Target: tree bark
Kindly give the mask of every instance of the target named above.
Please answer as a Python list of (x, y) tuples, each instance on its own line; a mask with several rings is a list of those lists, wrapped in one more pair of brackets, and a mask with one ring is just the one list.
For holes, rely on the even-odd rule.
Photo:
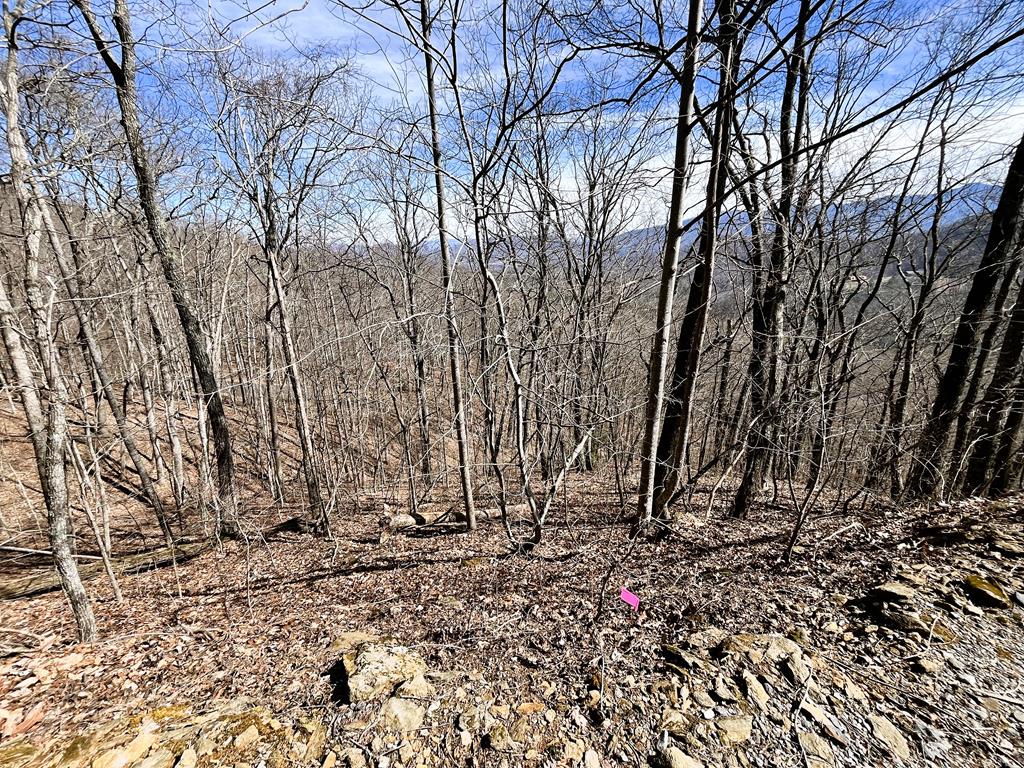
[(798, 14), (792, 51), (786, 57), (786, 78), (782, 95), (780, 125), (781, 187), (768, 269), (761, 296), (755, 297), (753, 306), (752, 331), (753, 351), (750, 362), (749, 375), (751, 382), (751, 420), (748, 428), (747, 453), (743, 474), (730, 515), (745, 518), (753, 494), (760, 488), (769, 458), (771, 437), (780, 419), (778, 396), (778, 366), (787, 288), (792, 257), (791, 219), (795, 190), (795, 179), (806, 110), (807, 66), (805, 55), (805, 36), (809, 13), (809, 0), (802, 0)]
[(1, 276), (0, 281), (0, 332), (17, 381), (34, 451), (39, 479), (47, 511), (47, 527), (50, 546), (59, 580), (76, 621), (79, 640), (92, 643), (97, 637), (97, 626), (88, 596), (82, 583), (71, 549), (71, 517), (68, 496), (65, 453), (68, 448), (68, 429), (66, 417), (67, 393), (57, 349), (41, 305), (32, 306), (32, 295), (38, 295), (39, 252), (42, 236), (43, 203), (38, 185), (31, 175), (31, 164), (20, 125), (16, 26), (21, 17), (5, 10), (3, 20), (8, 46), (1, 89), (6, 122), (6, 135), (10, 159), (10, 178), (21, 217), (23, 245), (26, 259), (25, 281), (35, 340), (42, 359), (43, 385), (46, 389), (46, 408), (44, 416), (39, 384), (31, 369), (17, 329), (15, 312)]
[(991, 379), (978, 409), (979, 414), (968, 445), (972, 445), (964, 482), (964, 491), (969, 494), (987, 492), (993, 468), (993, 464), (1005, 425), (1006, 418), (1013, 402), (1014, 385), (1021, 373), (1021, 364), (1024, 357), (1024, 288), (1018, 293)]
[(697, 60), (699, 56), (703, 5), (701, 0), (690, 0), (684, 63), (679, 81), (680, 91), (676, 131), (671, 195), (663, 259), (654, 337), (651, 354), (641, 459), (637, 521), (642, 527), (650, 522), (655, 510), (657, 465), (659, 458), (658, 447), (662, 431), (662, 412), (664, 403), (676, 278), (678, 269), (684, 197), (689, 170), (689, 152), (692, 129)]
[(200, 319), (195, 312), (186, 284), (183, 270), (172, 249), (169, 229), (160, 207), (157, 177), (145, 146), (140, 120), (136, 78), (137, 63), (134, 37), (131, 26), (127, 0), (115, 0), (112, 20), (118, 36), (119, 61), (115, 60), (111, 44), (107, 42), (88, 0), (71, 0), (82, 14), (97, 50), (112, 78), (120, 110), (126, 143), (135, 174), (139, 199), (156, 252), (180, 322), (192, 364), (199, 384), (214, 440), (218, 477), (218, 531), (223, 535), (236, 536), (238, 528), (237, 509), (234, 485), (234, 465), (230, 431), (212, 360), (206, 347), (206, 334)]
[(455, 428), (458, 448), (460, 481), (465, 507), (466, 526), (469, 531), (475, 530), (477, 523), (471, 472), (458, 332), (455, 315), (452, 285), (452, 263), (449, 249), (439, 124), (435, 86), (433, 49), (430, 40), (431, 27), (426, 0), (420, 0), (420, 27), (422, 48), (424, 59), (430, 130), (430, 139), (435, 190), (435, 203), (442, 276), (442, 284), (450, 369)]
[(968, 374), (975, 347), (1014, 242), (1024, 206), (1024, 136), (1015, 151), (992, 221), (984, 251), (967, 296), (953, 337), (950, 355), (933, 399), (929, 417), (917, 449), (906, 492), (914, 499), (932, 496), (942, 482), (943, 454), (957, 410), (967, 385)]
[(720, 8), (721, 63), (715, 123), (711, 138), (712, 150), (706, 193), (705, 213), (700, 232), (699, 251), (701, 262), (693, 274), (676, 350), (671, 396), (666, 410), (665, 423), (658, 445), (653, 514), (660, 519), (666, 518), (668, 506), (680, 484), (689, 436), (691, 415), (714, 276), (719, 224), (727, 175), (727, 159), (732, 119), (732, 83), (734, 79), (734, 49), (736, 29), (732, 3), (726, 0)]
[(300, 444), (302, 469), (305, 478), (310, 508), (310, 523), (313, 530), (319, 533), (327, 533), (329, 529), (327, 511), (322, 498), (319, 475), (314, 463), (314, 450), (305, 394), (301, 379), (301, 372), (293, 334), (287, 298), (276, 252), (271, 247), (266, 254), (269, 267), (269, 276), (276, 300), (281, 328), (282, 349), (284, 354), (286, 374), (296, 402), (296, 426)]

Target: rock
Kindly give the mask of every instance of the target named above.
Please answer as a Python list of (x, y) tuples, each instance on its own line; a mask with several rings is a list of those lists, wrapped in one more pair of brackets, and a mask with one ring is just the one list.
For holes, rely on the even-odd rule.
[(423, 675), (426, 671), (426, 664), (418, 654), (403, 646), (389, 645), (369, 642), (361, 644), (355, 653), (346, 654), (343, 660), (345, 678), (343, 688), (343, 698), (349, 703), (355, 703), (369, 701), (394, 690), (397, 685)]
[(673, 644), (666, 643), (662, 645), (662, 651), (666, 659), (667, 665), (671, 668), (678, 670), (685, 675), (687, 670), (694, 669), (701, 669), (705, 667), (707, 663), (705, 660)]
[(207, 730), (201, 734), (196, 744), (195, 749), (196, 755), (200, 758), (210, 754), (215, 751), (218, 745), (212, 733)]
[(145, 730), (122, 748), (109, 750), (95, 759), (92, 764), (93, 768), (127, 768), (144, 757), (157, 740), (157, 736), (152, 729)]
[(952, 749), (952, 743), (946, 738), (946, 734), (942, 731), (926, 724), (919, 720), (915, 720), (915, 729), (919, 735), (922, 752), (926, 759), (934, 761), (940, 759)]
[(673, 708), (666, 708), (662, 713), (659, 725), (659, 729), (680, 737), (684, 736), (691, 730), (691, 722), (683, 711)]
[(649, 690), (652, 695), (664, 697), (669, 703), (674, 705), (678, 703), (679, 698), (678, 687), (675, 681), (670, 678), (658, 678), (651, 683)]
[(803, 645), (811, 645), (811, 638), (807, 631), (802, 627), (795, 627), (788, 634), (791, 640)]
[(820, 726), (831, 739), (842, 746), (848, 746), (848, 742), (843, 732), (840, 724), (824, 709), (808, 699), (805, 699), (801, 705), (801, 710), (805, 713)]
[(703, 688), (696, 688), (692, 694), (694, 702), (699, 706), (705, 708), (712, 708), (717, 704)]
[(187, 747), (182, 753), (179, 758), (175, 768), (195, 768), (198, 760), (198, 756), (196, 750), (191, 747)]
[(423, 723), (426, 711), (425, 707), (410, 700), (398, 698), (390, 698), (383, 706), (381, 712), (381, 718), (385, 726), (391, 730), (400, 733), (405, 733), (419, 729)]
[(486, 746), (498, 752), (511, 752), (516, 750), (518, 746), (513, 740), (507, 728), (504, 724), (499, 723), (491, 728), (486, 737)]
[(944, 666), (942, 661), (933, 657), (924, 656), (917, 659), (912, 665), (912, 670), (918, 674), (933, 675), (937, 674)]
[(993, 548), (1011, 557), (1024, 557), (1024, 542), (1000, 535), (993, 537), (991, 544)]
[(597, 752), (592, 749), (588, 749), (585, 753), (583, 759), (583, 768), (602, 768), (601, 760)]
[(724, 675), (719, 675), (716, 679), (713, 693), (721, 702), (735, 702), (738, 698), (737, 694), (731, 682), (726, 679)]
[(380, 637), (373, 634), (357, 630), (343, 632), (334, 638), (329, 649), (333, 653), (339, 653), (354, 650), (359, 646), (365, 643), (376, 642), (380, 642)]
[(834, 755), (831, 747), (828, 742), (816, 734), (808, 732), (798, 732), (798, 741), (806, 757), (807, 768), (831, 768), (834, 764)]
[(582, 760), (585, 754), (586, 749), (585, 745), (578, 741), (569, 740), (564, 746), (564, 760), (570, 764), (574, 764)]
[(399, 765), (413, 765), (417, 752), (417, 746), (412, 743), (412, 742), (406, 741), (401, 744), (398, 753), (400, 761)]
[(978, 681), (975, 675), (969, 672), (963, 671), (958, 671), (956, 675), (957, 679), (969, 686), (974, 687), (978, 686)]
[(321, 768), (335, 768), (338, 760), (338, 755), (333, 749), (329, 750), (321, 765)]
[(689, 647), (700, 650), (709, 650), (719, 645), (728, 637), (728, 633), (721, 629), (713, 627), (708, 628), (691, 634), (686, 638), (686, 643)]
[(883, 624), (889, 628), (908, 633), (914, 633), (926, 638), (934, 637), (946, 642), (952, 642), (956, 639), (954, 634), (944, 625), (929, 614), (922, 614), (899, 605), (891, 604), (883, 604), (877, 609), (876, 614)]
[[(93, 749), (96, 738), (94, 734), (81, 734), (72, 739), (62, 753), (57, 764), (63, 768), (87, 768), (90, 763), (89, 757)], [(7, 758), (2, 748), (0, 748), (0, 766), (9, 763), (15, 764), (16, 760)]]
[(535, 701), (525, 701), (516, 706), (516, 712), (521, 715), (526, 715), (526, 716), (543, 712), (546, 708), (543, 702)]
[(746, 669), (742, 673), (742, 678), (747, 698), (761, 710), (766, 711), (771, 698), (756, 675)]
[(779, 661), (802, 653), (800, 646), (793, 640), (778, 634), (766, 635), (765, 654), (766, 658), (772, 661)]
[(758, 664), (766, 659), (773, 662), (778, 662), (800, 652), (800, 647), (795, 641), (778, 634), (758, 634), (743, 633), (727, 637), (718, 648), (720, 655), (747, 655), (753, 663)]
[(968, 597), (975, 604), (983, 607), (1004, 608), (1010, 608), (1010, 601), (1005, 591), (997, 584), (976, 574), (969, 574), (964, 581), (964, 587)]
[(868, 594), (869, 598), (875, 601), (896, 602), (907, 603), (911, 602), (916, 595), (916, 590), (908, 585), (899, 582), (891, 581), (873, 587)]
[(860, 687), (853, 681), (848, 679), (844, 681), (844, 691), (848, 697), (863, 704), (868, 703), (868, 697)]
[(304, 762), (318, 762), (322, 759), (327, 739), (327, 730), (321, 717), (317, 715), (300, 721), (301, 730), (308, 734), (302, 756)]
[(134, 768), (171, 768), (174, 764), (175, 757), (173, 753), (166, 749), (156, 749), (151, 751), (149, 755), (141, 761), (135, 764)]
[(808, 684), (812, 675), (812, 670), (810, 665), (803, 656), (802, 652), (798, 650), (785, 659), (783, 669), (789, 679), (796, 685), (803, 686)]
[(519, 716), (509, 729), (510, 736), (518, 743), (526, 742), (529, 738), (533, 730), (528, 717), (524, 716)]
[(461, 729), (465, 731), (472, 732), (479, 730), (482, 725), (482, 720), (481, 715), (476, 707), (469, 707), (458, 715), (458, 724)]
[(753, 720), (751, 716), (723, 717), (714, 722), (719, 731), (722, 741), (726, 745), (735, 745), (745, 742), (750, 739), (752, 730)]
[(910, 749), (905, 737), (893, 723), (885, 717), (877, 715), (869, 715), (868, 718), (873, 735), (894, 755), (905, 761), (910, 759)]
[(695, 759), (675, 746), (668, 746), (658, 750), (657, 755), (659, 765), (663, 768), (704, 768), (703, 763)]
[(234, 748), (240, 751), (244, 751), (250, 746), (256, 743), (259, 739), (259, 732), (255, 725), (251, 725), (242, 732), (236, 736), (233, 742)]
[(435, 687), (426, 680), (424, 676), (420, 674), (400, 684), (396, 691), (397, 696), (408, 698), (431, 698), (436, 692)]

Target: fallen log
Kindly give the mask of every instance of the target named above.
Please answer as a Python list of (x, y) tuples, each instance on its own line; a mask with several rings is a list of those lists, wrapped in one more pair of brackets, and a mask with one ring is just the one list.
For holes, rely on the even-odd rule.
[[(180, 545), (174, 548), (164, 547), (154, 550), (113, 558), (112, 565), (118, 574), (131, 574), (166, 566), (173, 562), (181, 563), (194, 558), (211, 548), (211, 544), (204, 542)], [(43, 594), (60, 588), (60, 581), (55, 571), (46, 571), (12, 579), (0, 580), (0, 600), (11, 600)], [(103, 564), (100, 561), (78, 566), (82, 580), (90, 579), (104, 574)]]

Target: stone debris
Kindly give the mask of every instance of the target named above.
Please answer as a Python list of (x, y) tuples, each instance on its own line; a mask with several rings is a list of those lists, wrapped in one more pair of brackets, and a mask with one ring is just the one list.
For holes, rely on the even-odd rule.
[(879, 715), (870, 715), (868, 719), (873, 735), (894, 755), (905, 761), (910, 760), (910, 750), (907, 740), (899, 729), (888, 719)]
[(704, 768), (704, 763), (692, 757), (677, 747), (673, 746), (669, 746), (659, 751), (657, 757), (662, 768)]
[(392, 693), (398, 686), (422, 677), (428, 668), (420, 655), (404, 646), (367, 641), (360, 644), (352, 651), (345, 654), (342, 660), (344, 678), (341, 682), (342, 688), (342, 701), (346, 703), (356, 703), (370, 701)]
[(906, 584), (895, 581), (891, 581), (875, 586), (869, 593), (869, 598), (878, 601), (886, 601), (904, 603), (908, 603), (912, 602), (918, 591)]
[(816, 734), (809, 732), (798, 732), (798, 738), (799, 744), (805, 756), (809, 768), (830, 768), (835, 764), (835, 760), (832, 749), (828, 742)]
[[(531, 667), (522, 680), (487, 681), (477, 671), (433, 671), (419, 652), (401, 642), (354, 630), (336, 636), (330, 647), (339, 656), (341, 702), (316, 714), (273, 712), (237, 699), (204, 706), (203, 712), (167, 707), (95, 727), (62, 741), (39, 744), (22, 735), (0, 743), (0, 766), (7, 768), (436, 768), (457, 764), (499, 768), (604, 768), (648, 765), (663, 768), (767, 768), (774, 765), (813, 768), (857, 768), (868, 765), (1009, 765), (1024, 732), (1024, 707), (1009, 683), (975, 662), (979, 654), (999, 663), (1017, 664), (1022, 650), (1014, 638), (990, 632), (984, 645), (975, 629), (1021, 622), (1009, 596), (1021, 592), (1020, 576), (998, 563), (972, 561), (948, 566), (895, 569), (863, 585), (859, 597), (817, 595), (816, 604), (824, 607), (811, 622), (812, 598), (791, 606), (795, 615), (803, 611), (807, 627), (780, 626), (777, 632), (729, 632), (713, 626), (694, 632), (668, 630), (662, 644), (649, 643), (646, 666), (614, 648), (603, 662), (579, 670), (575, 681), (545, 679)], [(965, 743), (991, 745), (981, 761), (965, 759)]]
[(969, 574), (964, 581), (964, 587), (968, 597), (971, 601), (980, 607), (1001, 608), (1009, 608), (1011, 604), (1006, 592), (996, 583), (977, 574)]

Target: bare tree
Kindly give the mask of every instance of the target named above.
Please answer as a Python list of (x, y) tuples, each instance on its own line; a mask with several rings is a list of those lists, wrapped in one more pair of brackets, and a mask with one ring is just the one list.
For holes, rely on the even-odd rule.
[(121, 121), (136, 180), (139, 201), (188, 346), (189, 358), (201, 388), (206, 412), (213, 432), (218, 474), (219, 532), (234, 536), (238, 526), (234, 479), (234, 459), (231, 446), (231, 433), (202, 323), (194, 309), (182, 269), (173, 251), (168, 225), (160, 203), (157, 176), (145, 144), (140, 117), (137, 77), (137, 53), (127, 0), (114, 0), (111, 18), (117, 37), (116, 46), (107, 39), (89, 0), (74, 0), (74, 4), (85, 22), (94, 45), (112, 80), (121, 113)]

